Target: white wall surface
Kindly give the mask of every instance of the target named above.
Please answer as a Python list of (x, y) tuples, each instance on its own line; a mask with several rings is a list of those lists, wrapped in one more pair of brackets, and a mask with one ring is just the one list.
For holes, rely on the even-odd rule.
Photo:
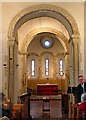
[(0, 2), (0, 91), (2, 91), (2, 6)]

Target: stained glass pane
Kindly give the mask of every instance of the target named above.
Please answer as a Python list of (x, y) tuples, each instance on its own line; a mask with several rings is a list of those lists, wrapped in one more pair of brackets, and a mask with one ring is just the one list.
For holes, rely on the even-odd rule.
[(49, 59), (46, 59), (45, 62), (45, 75), (48, 76), (49, 74)]
[(31, 76), (35, 76), (35, 60), (32, 60), (31, 63)]
[(63, 73), (63, 61), (64, 60), (60, 59), (60, 67), (59, 65), (60, 69), (60, 74), (62, 77)]

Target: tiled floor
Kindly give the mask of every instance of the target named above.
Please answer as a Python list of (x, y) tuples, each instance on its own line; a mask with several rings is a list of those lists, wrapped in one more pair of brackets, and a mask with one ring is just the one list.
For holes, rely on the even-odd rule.
[[(67, 115), (63, 114), (62, 113), (62, 106), (61, 102), (62, 104), (61, 99), (56, 99), (54, 100), (50, 100), (50, 111), (51, 112), (47, 111), (49, 112), (45, 112), (43, 113), (42, 109), (43, 111), (43, 100), (34, 100), (32, 101), (31, 99), (30, 105), (30, 109), (31, 109), (30, 113), (32, 117), (32, 118), (37, 119), (35, 118), (40, 118), (47, 119), (45, 118), (51, 119), (52, 117), (53, 120), (59, 118), (57, 119), (64, 118), (68, 118), (68, 115), (66, 114)], [(48, 103), (44, 103), (45, 107), (49, 107), (48, 105), (49, 105)]]

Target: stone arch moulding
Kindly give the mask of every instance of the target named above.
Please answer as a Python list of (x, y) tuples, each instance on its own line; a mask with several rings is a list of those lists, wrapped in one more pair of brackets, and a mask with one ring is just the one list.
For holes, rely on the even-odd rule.
[(8, 38), (10, 39), (15, 37), (16, 32), (22, 25), (23, 24), (29, 20), (39, 17), (44, 17), (42, 16), (46, 17), (44, 16), (49, 17), (51, 17), (58, 20), (66, 27), (69, 32), (70, 36), (72, 36), (72, 34), (79, 34), (78, 28), (75, 20), (66, 10), (60, 7), (47, 4), (42, 4), (34, 6), (33, 6), (25, 9), (19, 12), (14, 18), (11, 22), (9, 27), (8, 34)]
[(46, 51), (42, 53), (41, 52), (41, 56), (45, 55), (46, 54), (50, 54), (53, 58), (54, 56), (51, 52), (47, 51)]
[(40, 56), (36, 53), (31, 53), (27, 54), (27, 58), (28, 57), (32, 55), (39, 57)]
[[(60, 41), (65, 51), (65, 52), (69, 52), (69, 45), (68, 45), (68, 39), (60, 31), (57, 31), (57, 30), (48, 27), (48, 28), (45, 27), (45, 28), (40, 28), (40, 29), (38, 28), (38, 29), (36, 29), (30, 32), (29, 34), (26, 35), (26, 37), (24, 38), (23, 43), (22, 43), (20, 51), (19, 51), (20, 53), (27, 53), (27, 48), (30, 43), (34, 39), (35, 36), (40, 33), (43, 33), (43, 32), (49, 32), (49, 33), (52, 33), (55, 34), (56, 36), (60, 38), (59, 41)], [(61, 40), (60, 40), (61, 39)]]

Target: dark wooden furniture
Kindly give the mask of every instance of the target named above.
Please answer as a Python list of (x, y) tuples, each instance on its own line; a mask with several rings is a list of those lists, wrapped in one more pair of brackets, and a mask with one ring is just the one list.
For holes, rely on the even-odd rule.
[(30, 99), (31, 93), (29, 92), (30, 93), (25, 93), (20, 96), (19, 97), (21, 101), (21, 104), (24, 104), (23, 112), (22, 117), (23, 119), (27, 119), (31, 120), (30, 111)]
[(48, 84), (37, 84), (37, 94), (40, 95), (57, 95), (58, 91), (58, 85), (56, 84), (52, 84), (46, 83)]
[(43, 97), (43, 110), (42, 108), (43, 113), (43, 117), (45, 117), (45, 113), (48, 113), (48, 117), (50, 117), (50, 98), (48, 97)]
[(67, 113), (69, 112), (69, 95), (67, 94), (62, 94), (62, 112)]
[(12, 114), (11, 119), (13, 120), (17, 119), (15, 120), (22, 120), (22, 114), (24, 106), (23, 104), (13, 104), (12, 110)]

